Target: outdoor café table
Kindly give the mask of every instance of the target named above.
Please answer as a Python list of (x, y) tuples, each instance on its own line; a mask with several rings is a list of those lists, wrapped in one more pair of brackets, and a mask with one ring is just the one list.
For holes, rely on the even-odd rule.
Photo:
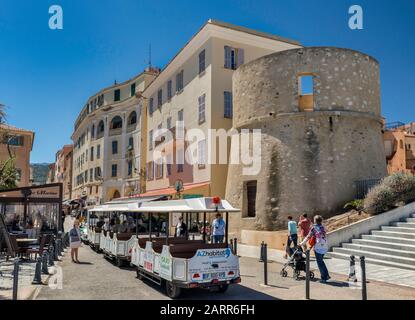
[(16, 241), (19, 247), (27, 247), (31, 244), (37, 243), (38, 239), (31, 239), (27, 238), (24, 238), (20, 239), (16, 239)]

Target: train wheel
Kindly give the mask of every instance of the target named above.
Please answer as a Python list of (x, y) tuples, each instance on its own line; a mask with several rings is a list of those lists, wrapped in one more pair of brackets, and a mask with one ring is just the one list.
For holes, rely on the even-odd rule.
[(314, 272), (310, 272), (310, 278), (311, 280), (315, 278), (315, 276)]
[(177, 299), (180, 296), (181, 292), (181, 288), (177, 286), (173, 283), (169, 281), (166, 281), (166, 292), (167, 296), (173, 299)]

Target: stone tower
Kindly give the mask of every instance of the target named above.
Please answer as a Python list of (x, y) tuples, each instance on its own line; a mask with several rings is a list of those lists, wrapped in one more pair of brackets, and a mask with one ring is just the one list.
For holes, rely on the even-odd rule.
[[(226, 197), (234, 206), (243, 209), (240, 215), (231, 215), (230, 231), (239, 233), (243, 230), (274, 231), (286, 228), (286, 217), (291, 214), (296, 220), (301, 213), (320, 214), (327, 217), (356, 196), (356, 181), (381, 178), (386, 175), (386, 164), (381, 129), (379, 64), (373, 57), (352, 50), (328, 47), (310, 47), (280, 52), (263, 57), (240, 67), (233, 76), (234, 119), (232, 124), (236, 130), (247, 129), (261, 129), (261, 172), (255, 176), (242, 176), (242, 165), (229, 165)], [(301, 85), (306, 77), (310, 80), (310, 92), (305, 94)]]

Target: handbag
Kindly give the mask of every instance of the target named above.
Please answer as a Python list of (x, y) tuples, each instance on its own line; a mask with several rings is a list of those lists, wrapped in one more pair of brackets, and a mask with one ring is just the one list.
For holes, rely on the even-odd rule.
[(314, 235), (309, 239), (308, 243), (311, 248), (313, 248), (315, 246), (316, 242), (316, 237)]

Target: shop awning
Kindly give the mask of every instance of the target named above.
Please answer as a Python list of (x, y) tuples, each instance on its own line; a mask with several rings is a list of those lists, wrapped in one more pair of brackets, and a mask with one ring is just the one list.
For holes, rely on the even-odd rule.
[(129, 212), (137, 210), (142, 203), (146, 202), (159, 200), (163, 198), (163, 196), (158, 196), (156, 197), (145, 197), (134, 199), (130, 199), (126, 200), (118, 199), (114, 200), (103, 205), (96, 206), (88, 210), (91, 212)]

